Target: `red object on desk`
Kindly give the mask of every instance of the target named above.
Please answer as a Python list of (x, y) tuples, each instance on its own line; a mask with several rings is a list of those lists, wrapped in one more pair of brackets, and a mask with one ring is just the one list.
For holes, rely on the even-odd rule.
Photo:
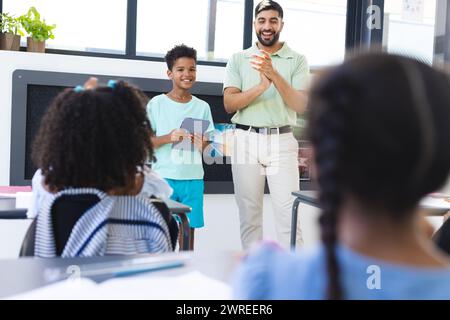
[(14, 194), (18, 192), (31, 192), (32, 190), (31, 186), (0, 186), (0, 193)]

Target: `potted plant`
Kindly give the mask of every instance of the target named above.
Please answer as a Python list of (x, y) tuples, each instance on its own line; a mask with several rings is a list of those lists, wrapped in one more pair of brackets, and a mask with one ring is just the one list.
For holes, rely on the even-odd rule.
[(19, 19), (12, 16), (8, 13), (0, 13), (0, 50), (9, 50), (18, 51), (20, 48), (20, 38), (24, 35), (21, 29), (21, 24)]
[(19, 18), (22, 25), (28, 35), (27, 42), (27, 52), (45, 52), (45, 41), (48, 39), (54, 39), (53, 30), (56, 26), (54, 25), (47, 25), (43, 19), (42, 21), (39, 13), (35, 7), (31, 7), (28, 11), (26, 15), (24, 15)]

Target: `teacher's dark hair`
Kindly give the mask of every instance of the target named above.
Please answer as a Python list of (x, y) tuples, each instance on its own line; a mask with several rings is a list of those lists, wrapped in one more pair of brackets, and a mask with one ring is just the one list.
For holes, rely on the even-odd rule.
[(254, 15), (255, 19), (259, 13), (263, 11), (270, 10), (274, 10), (278, 12), (280, 18), (283, 19), (283, 10), (281, 6), (277, 2), (269, 0), (264, 0), (260, 2), (259, 2), (257, 6), (255, 8)]

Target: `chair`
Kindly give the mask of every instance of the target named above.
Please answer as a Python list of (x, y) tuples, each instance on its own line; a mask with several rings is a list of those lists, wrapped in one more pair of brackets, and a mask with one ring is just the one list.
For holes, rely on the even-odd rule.
[(19, 257), (34, 257), (35, 242), (36, 224), (37, 220), (33, 218), (33, 221), (29, 227), (26, 233), (20, 250)]
[[(74, 195), (63, 195), (55, 200), (51, 209), (51, 215), (56, 247), (56, 254), (60, 257), (75, 225), (80, 217), (88, 210), (98, 203), (100, 199), (97, 195), (91, 194), (78, 194)], [(164, 202), (156, 198), (151, 198), (152, 203), (161, 214), (168, 226), (172, 250), (174, 250), (176, 246), (178, 235), (178, 224), (172, 216), (168, 207)], [(19, 257), (34, 256), (35, 240), (37, 219), (34, 219), (27, 231), (20, 250)]]
[[(79, 195), (64, 195), (56, 199), (51, 209), (52, 223), (54, 231), (56, 250), (57, 255), (60, 256), (75, 224), (82, 215), (90, 208), (100, 201), (97, 195), (89, 194), (81, 194)], [(19, 254), (20, 257), (30, 256), (34, 256), (35, 239), (37, 219), (34, 219), (27, 231)]]
[[(152, 203), (158, 210), (159, 211), (166, 222), (169, 230), (170, 239), (171, 241), (173, 251), (174, 250), (176, 246), (177, 240), (179, 236), (179, 231), (180, 229), (176, 220), (174, 219), (170, 210), (165, 202), (155, 197), (151, 198)], [(181, 241), (180, 243), (180, 249), (182, 246)]]

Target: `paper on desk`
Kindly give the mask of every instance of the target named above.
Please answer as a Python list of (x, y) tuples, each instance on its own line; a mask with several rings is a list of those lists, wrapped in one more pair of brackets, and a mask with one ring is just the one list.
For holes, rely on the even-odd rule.
[(125, 300), (129, 299), (138, 300), (223, 300), (231, 298), (231, 290), (228, 285), (220, 281), (208, 277), (198, 271), (194, 271), (178, 276), (167, 276), (163, 277), (149, 276), (143, 276), (111, 279), (102, 283), (98, 284), (91, 280), (85, 278), (74, 280), (67, 280), (22, 294), (10, 297), (7, 299), (28, 300), (40, 299), (44, 300), (89, 299), (114, 300)]

